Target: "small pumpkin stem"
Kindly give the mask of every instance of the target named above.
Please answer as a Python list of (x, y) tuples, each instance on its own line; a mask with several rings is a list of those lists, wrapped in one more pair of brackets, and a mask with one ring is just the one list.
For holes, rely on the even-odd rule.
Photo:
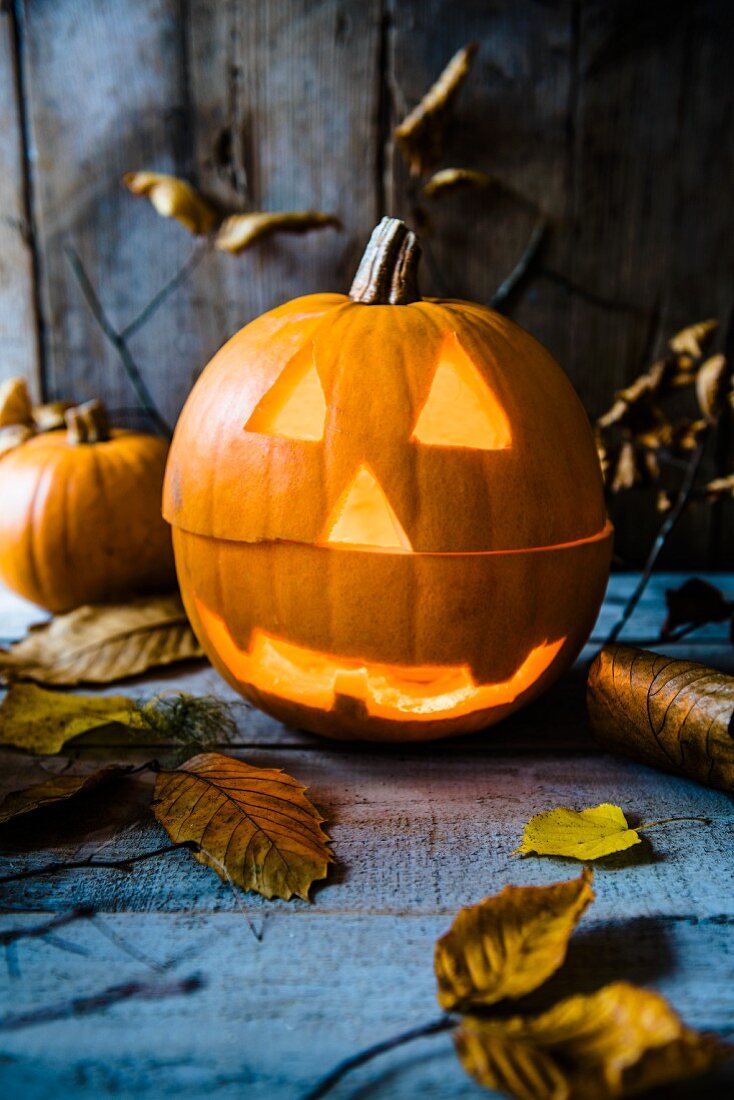
[(64, 417), (67, 428), (67, 439), (70, 444), (74, 445), (104, 442), (110, 439), (110, 426), (106, 408), (100, 400), (96, 399), (66, 410)]
[(421, 248), (415, 233), (400, 219), (385, 217), (373, 231), (353, 282), (349, 295), (352, 300), (364, 304), (381, 304), (404, 305), (421, 300), (417, 280), (417, 274)]

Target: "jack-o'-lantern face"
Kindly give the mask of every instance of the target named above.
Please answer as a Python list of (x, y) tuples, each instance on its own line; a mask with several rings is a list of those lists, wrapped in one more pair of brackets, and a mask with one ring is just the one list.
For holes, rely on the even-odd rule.
[(351, 296), (321, 295), (294, 301), (248, 325), (223, 348), (196, 385), (177, 427), (168, 468), (164, 513), (173, 526), (179, 579), (193, 625), (218, 668), (239, 690), (279, 716), (325, 733), (394, 738), (438, 736), (488, 724), (519, 705), (570, 661), (590, 627), (603, 592), (610, 549), (599, 472), (590, 429), (575, 394), (552, 358), (517, 326), (479, 306), (452, 302), (371, 300), (369, 288)]

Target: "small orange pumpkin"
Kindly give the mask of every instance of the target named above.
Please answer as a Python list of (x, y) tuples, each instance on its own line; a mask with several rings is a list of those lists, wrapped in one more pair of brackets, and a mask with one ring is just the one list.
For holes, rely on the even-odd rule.
[(220, 673), (247, 698), (282, 720), (326, 735), (383, 740), (416, 740), (462, 733), (489, 725), (539, 694), (572, 662), (590, 632), (604, 592), (612, 548), (599, 467), (588, 419), (567, 378), (544, 348), (510, 320), (478, 304), (420, 299), (416, 285), (418, 241), (402, 222), (385, 218), (373, 235), (349, 296), (324, 294), (299, 298), (253, 321), (222, 347), (196, 384), (177, 425), (167, 470), (163, 513), (173, 526), (178, 579), (195, 632)]
[(160, 515), (160, 497), (168, 447), (163, 439), (146, 434), (110, 429), (99, 401), (66, 411), (67, 432), (59, 429), (36, 434), (27, 426), (27, 437), (0, 457), (0, 579), (15, 592), (53, 612), (62, 612), (87, 603), (114, 601), (150, 591), (170, 589), (176, 584), (170, 533)]

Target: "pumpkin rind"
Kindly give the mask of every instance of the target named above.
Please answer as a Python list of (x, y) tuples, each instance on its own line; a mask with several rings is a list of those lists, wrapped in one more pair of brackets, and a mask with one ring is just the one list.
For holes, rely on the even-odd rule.
[(36, 436), (0, 459), (0, 579), (16, 593), (56, 613), (87, 603), (113, 601), (135, 594), (171, 589), (176, 583), (170, 532), (160, 515), (160, 495), (168, 447), (164, 439), (139, 433), (114, 431), (107, 442), (72, 445), (64, 431), (55, 431)]

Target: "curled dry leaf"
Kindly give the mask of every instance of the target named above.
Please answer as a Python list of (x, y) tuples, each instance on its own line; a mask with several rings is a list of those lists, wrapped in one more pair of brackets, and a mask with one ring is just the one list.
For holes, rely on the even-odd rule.
[(16, 424), (0, 428), (0, 456), (11, 451), (25, 442), (34, 435), (33, 429), (26, 425)]
[(219, 220), (216, 211), (189, 183), (175, 176), (147, 171), (126, 173), (123, 177), (123, 183), (133, 194), (148, 197), (154, 208), (161, 216), (173, 218), (194, 235), (202, 235), (211, 231)]
[(702, 355), (709, 339), (718, 326), (718, 321), (714, 318), (708, 320), (693, 324), (680, 331), (669, 340), (669, 346), (675, 354), (684, 357), (688, 356), (698, 360)]
[(303, 233), (328, 227), (341, 228), (341, 222), (335, 215), (313, 211), (297, 212), (269, 213), (262, 212), (231, 215), (222, 223), (215, 240), (215, 247), (220, 250), (235, 254), (246, 250), (258, 241), (278, 232)]
[(638, 833), (630, 828), (621, 807), (611, 804), (602, 804), (594, 807), (578, 811), (563, 807), (534, 815), (525, 826), (522, 843), (513, 854), (523, 853), (562, 856), (585, 860), (594, 860), (625, 850), (641, 842)]
[(606, 749), (631, 756), (653, 766), (682, 774), (708, 785), (734, 791), (734, 678), (695, 662), (680, 660), (622, 645), (609, 645), (602, 649), (590, 667), (587, 688), (587, 706), (594, 736)]
[(610, 487), (612, 493), (630, 489), (648, 482), (651, 472), (646, 456), (638, 451), (633, 442), (628, 440), (622, 443), (617, 454)]
[(442, 197), (446, 194), (455, 190), (467, 188), (476, 189), (485, 189), (496, 182), (495, 177), (479, 170), (463, 168), (446, 168), (433, 174), (423, 188), (423, 194), (430, 199)]
[(721, 499), (734, 498), (734, 473), (722, 477), (714, 479), (705, 485), (705, 493), (712, 499)]
[(9, 679), (28, 679), (47, 684), (74, 685), (82, 682), (107, 683), (138, 674), (151, 668), (203, 656), (203, 652), (190, 627), (180, 597), (176, 595), (137, 599), (125, 604), (88, 605), (32, 628), (27, 637), (0, 654), (0, 674)]
[(724, 355), (719, 354), (711, 357), (704, 362), (696, 374), (695, 385), (697, 399), (703, 417), (710, 422), (714, 422), (722, 411), (724, 407), (729, 381), (729, 375), (727, 361)]
[(50, 755), (60, 752), (66, 742), (87, 731), (114, 723), (137, 726), (136, 703), (125, 696), (95, 696), (73, 695), (47, 690), (32, 684), (16, 684), (11, 686), (0, 707), (0, 744), (13, 746), (35, 754)]
[(442, 1007), (447, 1010), (474, 1008), (491, 1005), (507, 998), (518, 998), (535, 989), (560, 967), (564, 960), (568, 941), (583, 912), (593, 899), (592, 872), (585, 868), (579, 878), (546, 886), (517, 887), (508, 885), (500, 893), (459, 911), (449, 931), (437, 941), (434, 964), (438, 985), (437, 996)]
[(0, 428), (16, 425), (26, 425), (31, 427), (33, 422), (30, 398), (25, 380), (19, 377), (13, 377), (0, 384)]
[(561, 1001), (540, 1016), (499, 1019), (464, 1017), (455, 1034), (456, 1049), (463, 1067), (479, 1084), (520, 1100), (615, 1100), (698, 1074), (731, 1057), (733, 1049), (712, 1036), (686, 1027), (662, 995), (619, 981), (588, 995), (575, 995)]
[(323, 819), (304, 793), (306, 788), (279, 769), (258, 768), (221, 754), (204, 753), (191, 758), (174, 771), (161, 772), (157, 778), (153, 807), (156, 816), (174, 842), (193, 841), (199, 846), (193, 853), (197, 860), (212, 868), (226, 881), (270, 898), (278, 897), (288, 900), (295, 895), (307, 901), (312, 882), (325, 877), (333, 856), (328, 846), (329, 840), (321, 825)]
[(410, 168), (411, 174), (418, 175), (431, 169), (443, 156), (446, 133), (452, 108), (458, 93), (468, 74), (478, 47), (474, 42), (465, 46), (454, 55), (439, 77), (420, 102), (394, 131), (395, 139)]
[(661, 640), (665, 640), (679, 628), (685, 626), (699, 626), (709, 623), (718, 623), (727, 621), (734, 613), (734, 601), (729, 601), (719, 589), (709, 583), (698, 578), (692, 578), (676, 589), (668, 589), (665, 593), (667, 616), (660, 633)]
[(73, 403), (68, 401), (56, 401), (32, 407), (32, 415), (35, 426), (38, 431), (43, 432), (65, 428), (65, 412), (73, 407)]
[(109, 766), (84, 775), (71, 775), (67, 773), (50, 777), (42, 782), (21, 790), (8, 793), (0, 804), (0, 825), (17, 818), (58, 803), (72, 799), (97, 787), (123, 773), (124, 769), (118, 766)]

